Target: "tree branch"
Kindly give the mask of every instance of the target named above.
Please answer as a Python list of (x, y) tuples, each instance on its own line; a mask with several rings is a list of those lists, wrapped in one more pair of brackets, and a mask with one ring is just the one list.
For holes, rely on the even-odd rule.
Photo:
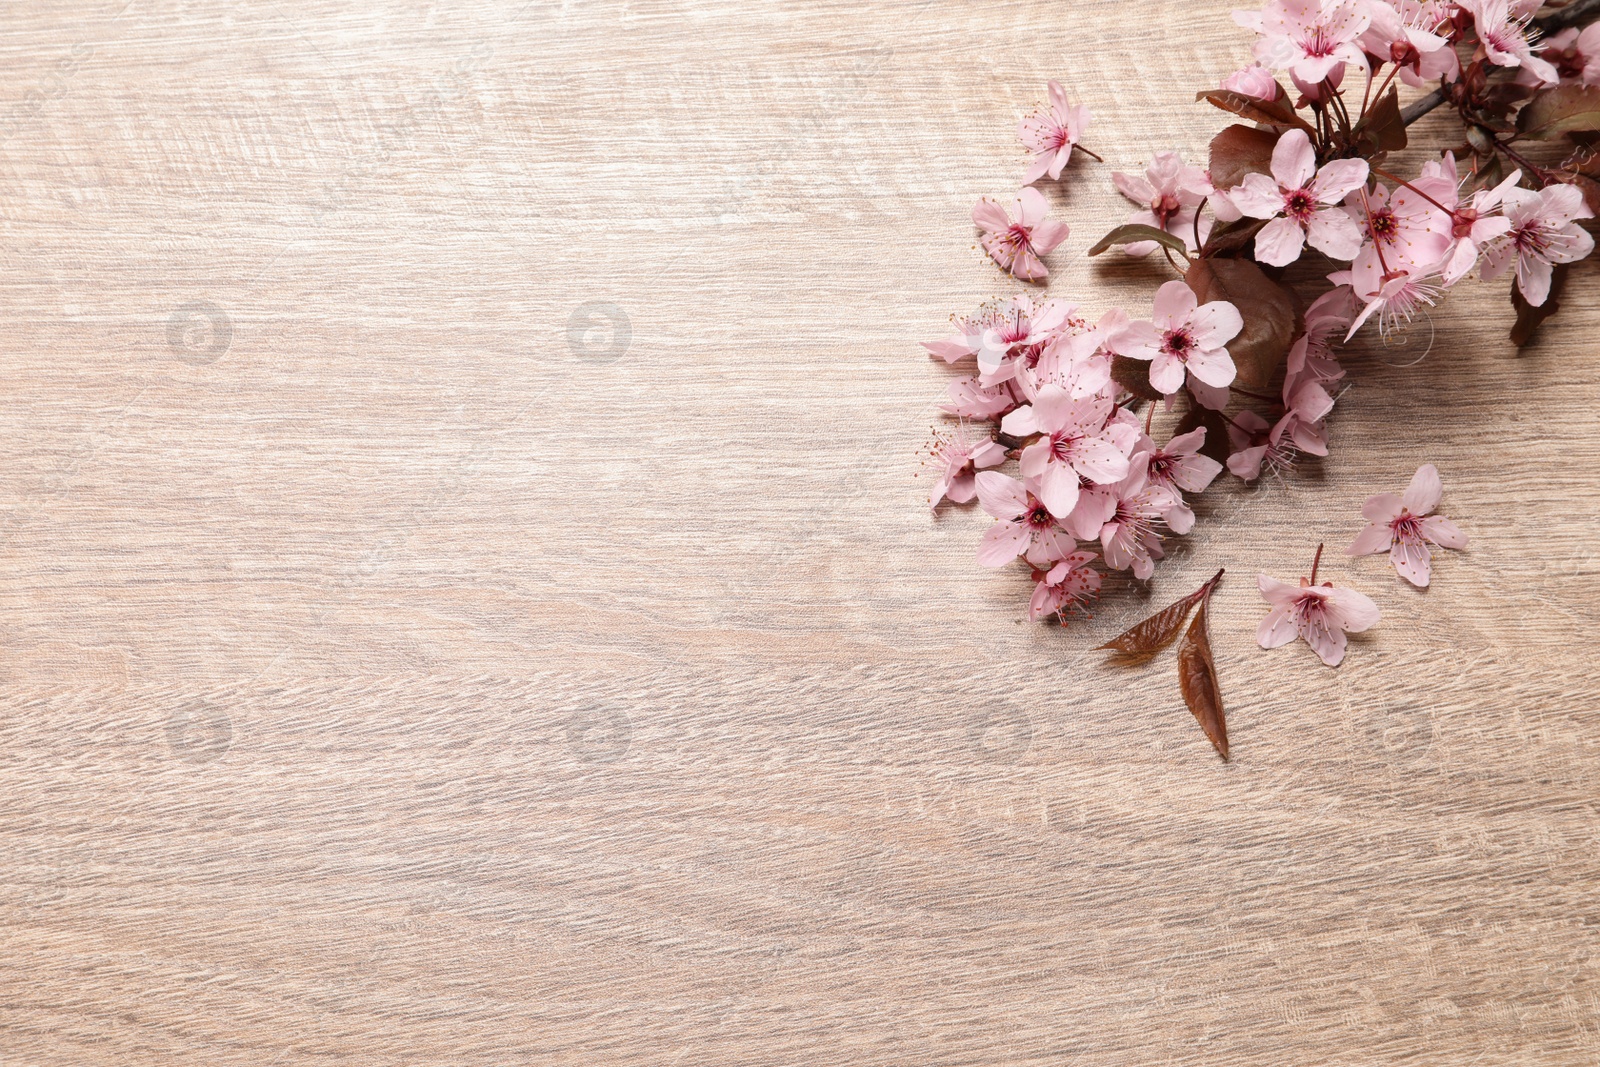
[(1530, 26), (1542, 35), (1548, 35), (1561, 30), (1595, 21), (1600, 18), (1600, 0), (1574, 0), (1563, 8), (1544, 18), (1534, 20)]
[[(1444, 103), (1446, 99), (1443, 89), (1435, 89), (1430, 93), (1401, 110), (1401, 116), (1405, 125), (1409, 126), (1425, 115)], [(1600, 4), (1600, 0), (1593, 1)]]

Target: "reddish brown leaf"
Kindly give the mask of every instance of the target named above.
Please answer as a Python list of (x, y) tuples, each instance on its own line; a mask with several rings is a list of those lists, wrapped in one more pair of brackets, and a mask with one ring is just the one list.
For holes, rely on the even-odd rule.
[(1210, 587), (1208, 586), (1178, 652), (1178, 664), (1180, 687), (1187, 705), (1208, 738), (1225, 761), (1229, 751), (1223, 704), (1210, 645), (1207, 625)]
[(1166, 647), (1178, 634), (1194, 605), (1207, 597), (1224, 572), (1220, 570), (1215, 576), (1193, 593), (1171, 604), (1120, 634), (1111, 641), (1099, 646), (1096, 650), (1110, 650), (1126, 656), (1141, 657), (1151, 655)]
[(1243, 251), (1270, 220), (1243, 218), (1234, 222), (1220, 225), (1214, 227), (1201, 251), (1202, 257), (1225, 256)]
[(1272, 153), (1282, 132), (1275, 129), (1263, 129), (1241, 124), (1234, 124), (1225, 128), (1211, 140), (1209, 174), (1213, 185), (1219, 189), (1229, 189), (1240, 184), (1249, 173), (1270, 174)]
[(1367, 149), (1363, 154), (1368, 156), (1403, 150), (1407, 144), (1406, 124), (1399, 103), (1398, 90), (1392, 89), (1373, 104), (1370, 110), (1353, 131), (1360, 146)]
[(1513, 285), (1511, 295), (1512, 304), (1516, 312), (1516, 321), (1510, 333), (1510, 338), (1519, 348), (1528, 344), (1545, 320), (1555, 315), (1560, 309), (1559, 297), (1564, 287), (1570, 264), (1558, 264), (1553, 270), (1549, 295), (1542, 305), (1535, 307), (1524, 299), (1518, 287)]
[(1150, 384), (1150, 363), (1120, 355), (1113, 355), (1111, 377), (1115, 382), (1134, 396), (1147, 401), (1160, 401), (1164, 396)]
[(1200, 453), (1225, 465), (1230, 453), (1230, 440), (1227, 428), (1228, 422), (1221, 412), (1202, 407), (1191, 400), (1190, 406), (1173, 430), (1171, 436), (1176, 437), (1202, 427), (1207, 431)]
[(1296, 296), (1266, 275), (1250, 260), (1218, 257), (1198, 260), (1188, 270), (1185, 279), (1201, 303), (1217, 300), (1227, 300), (1237, 307), (1244, 321), (1243, 331), (1227, 346), (1236, 366), (1241, 385), (1260, 388), (1268, 386), (1284, 360), (1297, 332), (1299, 314)]
[(1280, 127), (1298, 127), (1314, 137), (1316, 132), (1306, 121), (1297, 114), (1285, 95), (1270, 101), (1263, 101), (1253, 97), (1227, 90), (1216, 89), (1197, 93), (1196, 99), (1209, 102), (1217, 107), (1253, 122)]
[(1188, 255), (1188, 246), (1183, 239), (1164, 230), (1141, 224), (1126, 224), (1115, 228), (1090, 247), (1087, 254), (1091, 256), (1100, 255), (1112, 247), (1144, 242), (1153, 242), (1177, 252), (1186, 259)]
[(1578, 85), (1562, 85), (1537, 93), (1517, 115), (1516, 127), (1522, 136), (1537, 140), (1547, 140), (1566, 134), (1600, 131), (1600, 88)]

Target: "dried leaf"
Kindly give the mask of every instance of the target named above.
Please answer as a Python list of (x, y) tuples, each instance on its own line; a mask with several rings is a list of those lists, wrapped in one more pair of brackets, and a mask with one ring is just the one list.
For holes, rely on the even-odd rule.
[(1228, 744), (1223, 703), (1208, 635), (1208, 612), (1210, 585), (1204, 588), (1199, 607), (1179, 649), (1178, 664), (1180, 687), (1187, 705), (1208, 738), (1224, 760), (1228, 759)]
[(1243, 251), (1260, 231), (1264, 228), (1269, 220), (1243, 218), (1234, 222), (1214, 227), (1201, 252), (1202, 257), (1225, 256)]
[(1166, 647), (1178, 634), (1193, 607), (1208, 596), (1224, 572), (1220, 570), (1214, 577), (1194, 592), (1143, 620), (1096, 649), (1113, 651), (1127, 656), (1142, 657), (1151, 655)]
[(1353, 132), (1359, 142), (1369, 149), (1362, 154), (1369, 156), (1384, 152), (1402, 151), (1407, 145), (1406, 123), (1400, 108), (1398, 90), (1393, 89), (1375, 102), (1367, 114), (1355, 128)]
[(1591, 132), (1600, 130), (1600, 88), (1580, 85), (1562, 85), (1537, 93), (1517, 115), (1516, 128), (1523, 136), (1537, 140), (1548, 140), (1571, 132)]
[(1205, 428), (1207, 434), (1199, 452), (1218, 462), (1225, 464), (1230, 454), (1230, 440), (1227, 428), (1227, 421), (1221, 412), (1202, 407), (1191, 400), (1190, 406), (1173, 430), (1171, 436), (1176, 437), (1201, 427)]
[(1234, 124), (1225, 128), (1211, 140), (1209, 174), (1213, 185), (1218, 189), (1229, 189), (1241, 183), (1247, 175), (1252, 173), (1271, 174), (1272, 153), (1281, 134), (1279, 130), (1258, 128), (1240, 124)]
[(1519, 348), (1528, 344), (1544, 321), (1556, 314), (1560, 308), (1559, 297), (1564, 286), (1570, 265), (1558, 264), (1553, 270), (1549, 295), (1542, 305), (1535, 307), (1527, 302), (1516, 285), (1512, 286), (1511, 301), (1516, 313), (1516, 321), (1510, 333), (1510, 338)]
[(1242, 259), (1216, 257), (1195, 261), (1184, 278), (1201, 303), (1217, 300), (1227, 300), (1237, 307), (1244, 321), (1243, 331), (1227, 346), (1236, 366), (1241, 385), (1252, 387), (1268, 386), (1285, 358), (1297, 332), (1299, 315), (1296, 296), (1265, 275), (1254, 262)]
[(1223, 89), (1215, 89), (1197, 93), (1196, 99), (1206, 101), (1221, 109), (1257, 123), (1286, 128), (1293, 127), (1302, 129), (1314, 137), (1316, 132), (1306, 121), (1297, 114), (1285, 95), (1270, 101), (1263, 101), (1253, 97)]
[(1088, 251), (1088, 255), (1093, 256), (1100, 255), (1112, 247), (1147, 241), (1155, 242), (1177, 252), (1187, 259), (1188, 253), (1187, 244), (1182, 238), (1157, 228), (1141, 224), (1127, 224), (1113, 229), (1093, 245)]
[(1150, 384), (1150, 363), (1119, 355), (1113, 355), (1111, 377), (1115, 382), (1134, 396), (1147, 401), (1159, 401), (1164, 396)]

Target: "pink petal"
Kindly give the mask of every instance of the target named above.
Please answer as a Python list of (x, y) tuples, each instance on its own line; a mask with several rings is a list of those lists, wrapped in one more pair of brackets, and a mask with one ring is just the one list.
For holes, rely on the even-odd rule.
[(1114, 352), (1134, 359), (1149, 360), (1156, 358), (1161, 352), (1162, 338), (1161, 333), (1152, 322), (1145, 321), (1130, 322), (1108, 338), (1107, 347)]
[(1344, 261), (1353, 260), (1360, 251), (1363, 239), (1361, 228), (1351, 216), (1340, 208), (1328, 208), (1315, 213), (1307, 225), (1307, 238), (1312, 247), (1334, 259)]
[(1206, 385), (1219, 388), (1227, 386), (1236, 378), (1236, 367), (1228, 352), (1224, 348), (1211, 351), (1197, 351), (1188, 358), (1187, 365), (1190, 374)]
[(1353, 589), (1334, 587), (1326, 591), (1326, 611), (1333, 622), (1346, 632), (1354, 633), (1364, 631), (1377, 623), (1381, 617), (1380, 609), (1369, 597)]
[(1255, 237), (1254, 256), (1257, 261), (1272, 266), (1284, 266), (1297, 260), (1303, 251), (1306, 235), (1299, 223), (1291, 219), (1280, 217), (1272, 220)]
[(1076, 472), (1067, 464), (1059, 462), (1048, 463), (1040, 477), (1039, 497), (1053, 516), (1063, 519), (1071, 514), (1077, 503), (1079, 495), (1079, 480)]
[(1035, 252), (1041, 256), (1050, 253), (1068, 237), (1070, 229), (1066, 223), (1053, 220), (1044, 220), (1035, 227), (1030, 238), (1030, 242)]
[(1158, 290), (1153, 300), (1154, 324), (1158, 329), (1167, 329), (1184, 322), (1197, 307), (1198, 301), (1193, 291), (1184, 282), (1175, 280), (1163, 284)]
[(1357, 556), (1377, 553), (1389, 550), (1393, 540), (1392, 529), (1385, 523), (1373, 523), (1365, 528), (1345, 551), (1346, 555)]
[(1169, 354), (1162, 353), (1155, 356), (1151, 364), (1150, 373), (1150, 381), (1153, 388), (1164, 394), (1174, 394), (1182, 387), (1185, 375), (1184, 363)]
[(981, 229), (987, 232), (1001, 232), (1009, 228), (1011, 222), (1004, 209), (998, 204), (989, 200), (980, 200), (974, 207), (972, 211), (973, 222)]
[(981, 565), (989, 567), (1001, 567), (1012, 561), (1029, 546), (1030, 538), (1027, 528), (1015, 521), (999, 521), (992, 525), (981, 537), (977, 560)]
[(1402, 506), (1416, 516), (1429, 515), (1438, 505), (1442, 494), (1442, 484), (1436, 468), (1431, 464), (1425, 464), (1417, 470), (1402, 499)]
[(1347, 642), (1345, 631), (1335, 626), (1330, 626), (1323, 622), (1312, 621), (1301, 632), (1302, 637), (1324, 663), (1331, 667), (1339, 665), (1345, 654)]
[(1258, 626), (1258, 642), (1263, 649), (1271, 649), (1280, 647), (1294, 640), (1297, 635), (1291, 607), (1286, 604), (1273, 607)]
[(1258, 573), (1258, 587), (1263, 598), (1270, 604), (1281, 607), (1291, 606), (1299, 598), (1301, 591), (1299, 586), (1284, 582), (1263, 573)]
[(1142, 206), (1148, 205), (1155, 198), (1155, 190), (1147, 179), (1114, 171), (1112, 175), (1113, 184), (1121, 194), (1133, 202)]
[(1285, 206), (1284, 195), (1276, 182), (1269, 176), (1257, 173), (1252, 173), (1245, 176), (1240, 185), (1227, 192), (1227, 199), (1241, 214), (1256, 218), (1271, 218), (1281, 213)]
[(1071, 460), (1072, 467), (1090, 481), (1101, 484), (1115, 483), (1128, 475), (1129, 461), (1127, 455), (1113, 443), (1105, 438), (1094, 437), (1081, 440), (1074, 447)]
[[(1054, 156), (1054, 152), (1043, 152), (1035, 157), (1030, 163), (1023, 176), (1022, 184), (1029, 185), (1037, 181), (1048, 173), (1052, 165)], [(1027, 143), (1027, 136), (1022, 139)]]
[(1042, 193), (1033, 188), (1025, 188), (1019, 194), (1017, 202), (1019, 221), (1023, 226), (1030, 228), (1037, 226), (1046, 215), (1048, 210), (1048, 201)]
[(1427, 587), (1430, 581), (1431, 563), (1430, 553), (1426, 544), (1419, 540), (1396, 539), (1390, 550), (1390, 559), (1397, 572), (1414, 586)]
[(1420, 525), (1423, 537), (1440, 547), (1458, 550), (1465, 549), (1467, 545), (1467, 537), (1452, 521), (1442, 516), (1435, 515), (1423, 519)]
[(1306, 133), (1299, 129), (1291, 129), (1281, 136), (1273, 151), (1271, 168), (1273, 177), (1284, 189), (1295, 190), (1306, 185), (1316, 172), (1315, 152)]
[(1194, 310), (1189, 317), (1191, 335), (1201, 349), (1219, 349), (1235, 338), (1243, 329), (1242, 316), (1235, 305), (1226, 301), (1212, 301)]
[(1369, 176), (1369, 163), (1363, 159), (1341, 159), (1330, 161), (1322, 167), (1311, 185), (1311, 192), (1319, 202), (1331, 205), (1341, 202), (1347, 195), (1365, 184)]
[(997, 519), (1010, 519), (1022, 515), (1028, 508), (1027, 496), (1022, 483), (1013, 478), (995, 471), (984, 471), (976, 475), (976, 486), (980, 505), (986, 513)]
[(1040, 281), (1048, 277), (1048, 270), (1039, 258), (1030, 251), (1023, 250), (1016, 258), (1009, 268), (1013, 276), (1023, 281)]
[(1374, 523), (1388, 524), (1400, 516), (1403, 506), (1400, 495), (1391, 493), (1371, 495), (1364, 504), (1361, 512), (1363, 517)]

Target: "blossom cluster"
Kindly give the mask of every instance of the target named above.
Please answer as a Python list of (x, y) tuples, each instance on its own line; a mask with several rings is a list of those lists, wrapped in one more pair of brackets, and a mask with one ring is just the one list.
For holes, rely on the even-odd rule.
[[(1162, 258), (1179, 276), (1156, 285), (1148, 309), (1088, 311), (1065, 299), (1027, 291), (955, 320), (955, 333), (924, 348), (962, 370), (943, 408), (958, 421), (933, 447), (934, 504), (975, 501), (996, 521), (982, 537), (978, 562), (994, 568), (1022, 560), (1034, 578), (1030, 617), (1065, 619), (1098, 596), (1106, 570), (1150, 578), (1169, 535), (1188, 533), (1196, 521), (1188, 502), (1226, 470), (1244, 481), (1289, 471), (1303, 457), (1329, 454), (1328, 421), (1346, 376), (1339, 350), (1367, 326), (1389, 344), (1467, 278), (1511, 279), (1514, 340), (1520, 344), (1552, 313), (1567, 266), (1593, 252), (1594, 240), (1581, 224), (1600, 202), (1600, 26), (1565, 25), (1559, 11), (1540, 20), (1541, 0), (1268, 0), (1262, 9), (1234, 15), (1254, 36), (1252, 61), (1198, 96), (1238, 119), (1215, 137), (1204, 165), (1162, 151), (1139, 173), (1113, 172), (1112, 184), (1136, 209), (1090, 251)], [(1020, 281), (1048, 286), (1048, 258), (1071, 237), (1037, 184), (1070, 179), (1072, 163), (1091, 127), (1091, 111), (1051, 81), (1048, 104), (1022, 120), (1017, 135), (1031, 157), (1011, 205), (981, 199), (971, 213), (986, 254)], [(1465, 536), (1429, 511), (1438, 501), (1436, 471), (1405, 497), (1374, 496), (1352, 554), (1389, 550), (1399, 573), (1417, 585), (1428, 581), (1427, 544), (1462, 548)], [(1299, 588), (1262, 576), (1262, 591), (1274, 608), (1260, 635), (1262, 645), (1282, 644), (1300, 632), (1330, 664), (1343, 657), (1343, 633), (1377, 621), (1371, 600), (1304, 581)], [(1465, 140), (1402, 175), (1390, 155), (1407, 147), (1409, 121), (1440, 104), (1458, 113)], [(1303, 260), (1326, 282), (1310, 293), (1290, 288), (1281, 269)], [(1156, 433), (1154, 415), (1182, 405), (1171, 428)], [(1403, 110), (1399, 86), (1431, 93)], [(1552, 164), (1548, 147), (1566, 142), (1570, 154)]]

